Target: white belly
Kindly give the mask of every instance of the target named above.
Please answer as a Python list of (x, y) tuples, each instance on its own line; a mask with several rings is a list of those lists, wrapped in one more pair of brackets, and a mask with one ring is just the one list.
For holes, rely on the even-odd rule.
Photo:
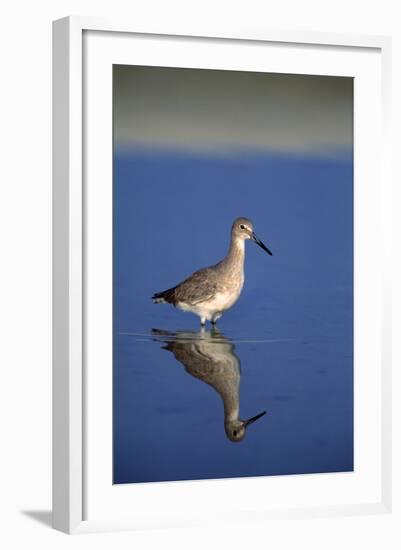
[(224, 292), (218, 293), (209, 301), (205, 303), (205, 306), (212, 311), (216, 312), (219, 311), (224, 311), (230, 308), (238, 299), (241, 292), (241, 288), (238, 288), (230, 292)]

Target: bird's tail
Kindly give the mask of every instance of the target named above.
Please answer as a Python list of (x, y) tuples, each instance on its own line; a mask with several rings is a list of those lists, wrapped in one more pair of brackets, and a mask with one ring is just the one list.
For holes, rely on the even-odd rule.
[(153, 303), (157, 304), (160, 303), (166, 303), (166, 301), (163, 297), (163, 292), (159, 293), (155, 293), (152, 297)]
[(153, 303), (157, 304), (160, 303), (174, 303), (174, 293), (175, 287), (158, 293), (155, 293), (152, 297)]

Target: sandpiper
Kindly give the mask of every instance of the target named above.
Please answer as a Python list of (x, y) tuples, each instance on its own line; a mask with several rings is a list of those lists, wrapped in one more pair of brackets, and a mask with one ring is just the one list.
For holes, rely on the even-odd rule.
[(152, 298), (155, 303), (169, 303), (182, 310), (192, 312), (200, 317), (201, 325), (205, 325), (206, 319), (214, 325), (226, 310), (232, 307), (239, 297), (243, 287), (244, 279), (245, 240), (252, 240), (271, 256), (271, 252), (255, 234), (252, 222), (248, 218), (240, 217), (235, 220), (232, 226), (230, 247), (227, 256), (220, 262), (210, 267), (198, 270), (176, 286), (161, 292), (154, 294)]
[(240, 419), (240, 384), (241, 374), (240, 361), (234, 350), (234, 344), (214, 327), (210, 332), (203, 329), (199, 333), (181, 331), (173, 332), (153, 329), (153, 334), (164, 344), (163, 348), (173, 353), (177, 361), (181, 363), (189, 374), (209, 385), (219, 394), (222, 400), (224, 409), (224, 426), (226, 435), (231, 442), (241, 442), (245, 436), (247, 427), (266, 414), (264, 411), (246, 420)]

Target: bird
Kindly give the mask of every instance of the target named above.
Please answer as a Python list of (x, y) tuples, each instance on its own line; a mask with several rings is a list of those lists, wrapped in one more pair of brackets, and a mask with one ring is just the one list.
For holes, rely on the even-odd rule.
[(152, 334), (163, 343), (163, 348), (173, 354), (176, 360), (184, 366), (187, 373), (212, 387), (220, 396), (223, 402), (224, 414), (224, 427), (227, 438), (233, 442), (241, 442), (245, 436), (247, 427), (266, 414), (264, 411), (246, 420), (240, 419), (239, 415), (240, 403), (239, 394), (241, 374), (240, 360), (234, 351), (234, 344), (216, 328), (209, 331), (203, 329), (199, 332), (179, 331), (175, 332), (153, 329)]
[(163, 291), (155, 293), (152, 297), (153, 303), (167, 303), (184, 311), (193, 313), (200, 317), (201, 326), (205, 325), (206, 321), (210, 321), (214, 326), (224, 312), (233, 306), (240, 296), (243, 287), (244, 279), (245, 241), (252, 240), (272, 257), (272, 253), (255, 234), (252, 221), (245, 217), (239, 217), (232, 223), (230, 245), (226, 257), (215, 265), (198, 270), (180, 283), (173, 287)]

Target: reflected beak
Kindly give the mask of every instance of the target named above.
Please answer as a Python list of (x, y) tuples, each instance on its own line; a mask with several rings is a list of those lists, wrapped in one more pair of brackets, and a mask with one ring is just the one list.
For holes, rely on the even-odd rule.
[(253, 423), (260, 418), (266, 414), (266, 411), (264, 411), (259, 414), (249, 419), (244, 421), (244, 426), (246, 427), (251, 424)]
[(272, 252), (267, 248), (261, 240), (256, 237), (255, 233), (252, 233), (252, 238), (257, 245), (259, 246), (270, 255), (272, 256)]

